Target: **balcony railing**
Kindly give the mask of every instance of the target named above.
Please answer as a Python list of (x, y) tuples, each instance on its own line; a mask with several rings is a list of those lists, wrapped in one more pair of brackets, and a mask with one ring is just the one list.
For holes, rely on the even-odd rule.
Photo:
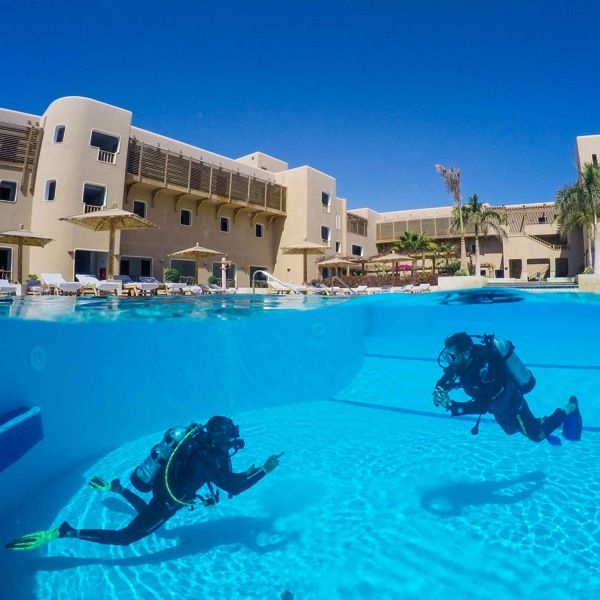
[(101, 162), (111, 164), (116, 164), (116, 153), (105, 151), (99, 148), (98, 151), (98, 161)]
[(176, 187), (185, 189), (188, 194), (196, 194), (206, 197), (218, 196), (229, 201), (234, 201), (282, 212), (286, 211), (286, 188), (277, 184), (250, 176), (183, 155), (165, 150), (130, 138), (127, 159), (127, 172), (140, 180), (153, 180), (165, 188)]
[(94, 212), (98, 212), (104, 208), (104, 206), (98, 206), (84, 203), (84, 212), (85, 214)]
[(0, 161), (4, 161), (27, 166), (32, 165), (35, 159), (38, 144), (40, 137), (40, 130), (38, 126), (34, 125), (19, 125), (8, 123), (0, 122)]

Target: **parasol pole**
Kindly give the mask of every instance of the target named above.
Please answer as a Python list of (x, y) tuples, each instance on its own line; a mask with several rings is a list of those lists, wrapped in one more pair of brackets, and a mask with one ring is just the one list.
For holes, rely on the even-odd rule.
[(23, 282), (22, 278), (23, 266), (23, 243), (24, 242), (20, 241), (17, 243), (18, 255), (18, 283), (22, 284)]
[(108, 272), (107, 279), (110, 280), (114, 277), (114, 264), (115, 256), (114, 258), (115, 250), (115, 226), (111, 223), (109, 234), (108, 263)]

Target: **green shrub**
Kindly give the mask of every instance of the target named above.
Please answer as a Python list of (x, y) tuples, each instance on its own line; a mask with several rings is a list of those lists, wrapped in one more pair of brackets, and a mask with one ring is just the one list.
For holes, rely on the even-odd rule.
[(28, 273), (27, 280), (35, 281), (39, 281), (39, 276), (36, 274), (29, 274)]
[(592, 266), (588, 266), (584, 268), (583, 273), (584, 274), (593, 274), (594, 272), (594, 270)]
[(460, 269), (460, 268), (455, 272), (454, 276), (468, 276), (468, 271), (465, 269)]
[(170, 268), (165, 270), (164, 275), (164, 279), (166, 282), (170, 282), (175, 283), (179, 282), (180, 276), (180, 274), (178, 270), (173, 268)]
[(208, 283), (211, 284), (218, 284), (219, 281), (217, 277), (213, 275), (210, 275), (208, 278)]

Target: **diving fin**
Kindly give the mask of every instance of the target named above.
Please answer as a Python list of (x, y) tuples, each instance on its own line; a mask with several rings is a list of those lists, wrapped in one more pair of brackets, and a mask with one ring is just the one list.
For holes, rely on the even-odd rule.
[(6, 544), (6, 548), (18, 551), (25, 551), (37, 549), (60, 537), (60, 533), (59, 528), (54, 528), (48, 530), (31, 533), (16, 539)]
[(69, 537), (76, 537), (77, 531), (65, 521), (58, 528), (54, 528), (47, 530), (31, 533), (16, 539), (6, 544), (5, 548), (17, 551), (26, 551), (38, 549), (58, 538)]
[(577, 399), (575, 396), (571, 396), (568, 401), (575, 404), (576, 408), (571, 414), (567, 415), (563, 423), (562, 433), (564, 438), (571, 441), (577, 441), (581, 440), (583, 426), (582, 421), (582, 416), (580, 412)]

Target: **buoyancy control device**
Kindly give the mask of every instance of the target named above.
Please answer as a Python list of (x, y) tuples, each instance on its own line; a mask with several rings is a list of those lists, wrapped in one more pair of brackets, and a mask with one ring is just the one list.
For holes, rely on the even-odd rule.
[(531, 372), (525, 366), (516, 354), (514, 346), (512, 342), (494, 334), (484, 334), (481, 338), (484, 346), (494, 349), (504, 361), (508, 372), (516, 384), (519, 390), (524, 394), (530, 392), (534, 388), (536, 383), (535, 378)]
[(178, 445), (191, 430), (193, 428), (198, 428), (198, 425), (194, 424), (188, 426), (178, 426), (168, 429), (165, 433), (161, 441), (153, 447), (150, 453), (147, 457), (132, 473), (130, 477), (130, 481), (135, 488), (142, 492), (147, 492), (151, 491), (154, 483), (160, 471), (167, 463), (170, 457)]

